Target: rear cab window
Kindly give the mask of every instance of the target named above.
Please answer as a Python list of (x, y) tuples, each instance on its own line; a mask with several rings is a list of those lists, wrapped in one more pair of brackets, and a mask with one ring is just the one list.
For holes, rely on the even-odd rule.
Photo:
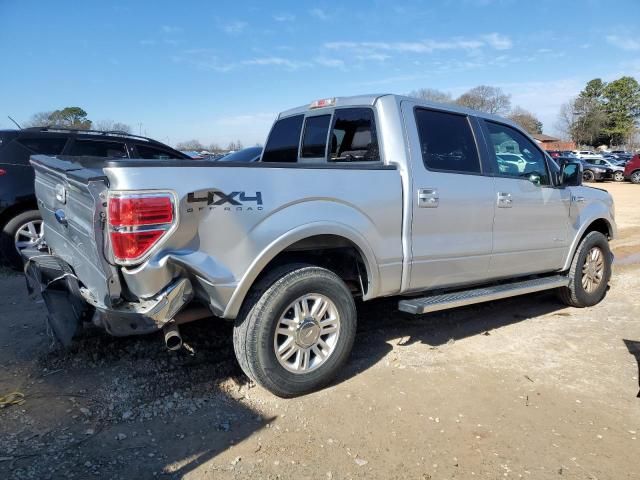
[(326, 154), (327, 136), (331, 120), (331, 114), (324, 114), (315, 116), (308, 116), (305, 121), (304, 131), (300, 156), (303, 158), (326, 158)]
[(276, 121), (269, 136), (262, 158), (263, 162), (336, 163), (343, 162), (380, 162), (380, 157), (374, 110), (370, 107), (339, 107), (332, 110), (312, 111), (306, 114), (299, 114)]
[(293, 163), (297, 162), (298, 154), (298, 150), (304, 115), (301, 114), (289, 117), (276, 121), (271, 131), (262, 156), (262, 162), (282, 162)]

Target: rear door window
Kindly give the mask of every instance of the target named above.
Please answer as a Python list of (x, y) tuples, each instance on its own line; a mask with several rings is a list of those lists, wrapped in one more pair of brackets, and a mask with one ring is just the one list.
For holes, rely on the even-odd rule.
[(419, 108), (415, 110), (415, 115), (423, 161), (426, 169), (456, 173), (467, 173), (476, 174), (481, 172), (480, 163), (477, 149), (468, 118), (464, 115)]
[(297, 115), (276, 121), (272, 129), (265, 147), (262, 159), (263, 162), (289, 162), (293, 163), (297, 162), (299, 145), (304, 115)]
[(378, 142), (374, 115), (371, 108), (345, 108), (335, 110), (332, 131), (330, 137), (330, 153), (329, 160), (333, 162), (376, 161), (380, 161)]
[(60, 155), (62, 152), (67, 141), (67, 138), (59, 137), (49, 137), (31, 138), (28, 137), (24, 138), (20, 138), (18, 142), (35, 154), (56, 155)]
[(110, 141), (89, 140), (81, 139), (76, 139), (69, 151), (68, 155), (75, 156), (91, 156), (111, 158), (127, 158), (128, 156), (125, 143)]
[(331, 118), (331, 115), (322, 115), (318, 116), (306, 117), (303, 140), (302, 144), (301, 157), (308, 158), (324, 158), (326, 155), (326, 150), (327, 136)]

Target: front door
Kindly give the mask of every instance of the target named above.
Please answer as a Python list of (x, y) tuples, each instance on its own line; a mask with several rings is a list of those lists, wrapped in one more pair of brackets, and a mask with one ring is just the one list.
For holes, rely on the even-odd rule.
[(477, 143), (472, 130), (470, 120), (466, 115), (424, 108), (406, 100), (402, 105), (402, 109), (410, 145), (411, 159), (411, 189), (412, 215), (411, 254), (409, 290), (421, 290), (461, 285), (481, 281), (487, 278), (492, 244), (492, 229), (494, 210), (494, 197), (493, 178), (484, 174), (479, 157)]
[(490, 277), (505, 277), (555, 271), (562, 267), (569, 240), (568, 236), (570, 197), (570, 190), (554, 186), (544, 153), (522, 133), (507, 125), (485, 120), (483, 129), (493, 162), (495, 181), (495, 214), (493, 234), (493, 250), (490, 267)]

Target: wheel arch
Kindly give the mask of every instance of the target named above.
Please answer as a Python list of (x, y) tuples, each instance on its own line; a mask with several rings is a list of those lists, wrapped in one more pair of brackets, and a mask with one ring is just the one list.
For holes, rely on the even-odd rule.
[(615, 227), (609, 219), (602, 217), (592, 218), (589, 222), (586, 222), (582, 228), (575, 236), (569, 254), (565, 260), (563, 270), (568, 270), (574, 255), (578, 247), (584, 238), (591, 232), (596, 231), (601, 233), (606, 236), (608, 240), (613, 239), (616, 233)]
[(0, 229), (4, 228), (5, 225), (14, 217), (20, 214), (30, 210), (38, 210), (37, 202), (35, 197), (31, 199), (27, 199), (18, 203), (14, 203), (3, 210), (0, 214)]
[(222, 315), (225, 318), (235, 318), (252, 286), (271, 270), (287, 263), (308, 263), (326, 268), (337, 274), (349, 285), (366, 299), (375, 297), (379, 287), (379, 272), (375, 255), (371, 247), (364, 237), (347, 225), (333, 223), (318, 222), (302, 226), (286, 233), (267, 246), (254, 260), (238, 284)]

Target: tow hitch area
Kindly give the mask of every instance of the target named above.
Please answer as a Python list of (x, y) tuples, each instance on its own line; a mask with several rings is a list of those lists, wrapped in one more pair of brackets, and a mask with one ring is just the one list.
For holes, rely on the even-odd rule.
[(79, 331), (83, 321), (91, 318), (94, 309), (86, 303), (80, 294), (78, 281), (71, 268), (68, 264), (59, 258), (36, 250), (22, 251), (25, 262), (25, 273), (28, 292), (32, 297), (38, 294), (42, 297), (46, 305), (48, 313), (47, 319), (48, 329), (55, 339), (64, 346), (69, 346), (73, 338)]

